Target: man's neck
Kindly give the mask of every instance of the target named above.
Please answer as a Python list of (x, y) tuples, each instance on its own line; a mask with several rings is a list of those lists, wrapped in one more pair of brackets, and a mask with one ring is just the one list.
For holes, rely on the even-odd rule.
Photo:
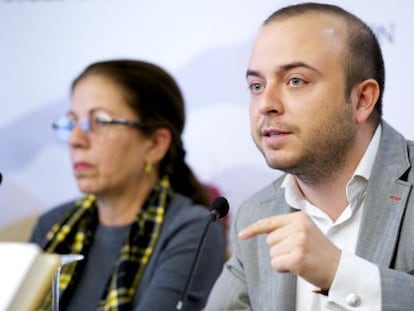
[(302, 178), (299, 176), (294, 176), (299, 188), (304, 196), (309, 202), (323, 211), (334, 221), (339, 217), (349, 204), (346, 192), (346, 186), (351, 179), (370, 143), (376, 129), (369, 129), (365, 128), (364, 131), (360, 131), (358, 134), (351, 152), (347, 156), (346, 160), (342, 166), (337, 168), (329, 177), (316, 183), (308, 182), (306, 178)]
[(344, 177), (341, 179), (338, 178), (332, 182), (332, 180), (324, 184), (320, 183), (316, 185), (314, 184), (308, 184), (301, 181), (296, 175), (295, 177), (296, 181), (300, 190), (305, 198), (313, 205), (319, 208), (325, 213), (334, 221), (339, 217), (348, 205), (348, 201), (345, 190), (348, 178)]

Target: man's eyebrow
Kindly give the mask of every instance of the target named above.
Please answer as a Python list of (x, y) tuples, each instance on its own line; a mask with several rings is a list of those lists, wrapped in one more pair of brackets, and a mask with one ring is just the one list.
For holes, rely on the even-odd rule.
[(299, 62), (295, 62), (289, 63), (285, 65), (280, 66), (278, 70), (276, 71), (281, 72), (285, 72), (295, 68), (300, 68), (300, 67), (308, 69), (314, 72), (319, 75), (323, 75), (322, 74), (319, 70), (312, 66), (306, 63), (298, 61)]
[(249, 68), (246, 72), (245, 78), (246, 76), (246, 78), (250, 76), (261, 77), (263, 76), (257, 71), (255, 70), (249, 70)]
[[(314, 67), (309, 65), (309, 64), (302, 62), (293, 62), (283, 65), (279, 66), (276, 70), (276, 73), (279, 74), (284, 73), (293, 69), (298, 68), (304, 68), (308, 69), (312, 71), (318, 75), (322, 75), (322, 74), (319, 70)], [(246, 78), (250, 76), (258, 77), (262, 77), (263, 76), (260, 72), (256, 70), (252, 70), (248, 69), (246, 72)]]

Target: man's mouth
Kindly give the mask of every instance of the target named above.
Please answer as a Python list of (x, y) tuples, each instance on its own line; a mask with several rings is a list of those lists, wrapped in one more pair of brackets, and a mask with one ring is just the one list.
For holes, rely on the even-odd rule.
[(270, 137), (284, 135), (289, 134), (289, 132), (280, 130), (270, 129), (269, 130), (265, 130), (263, 131), (263, 135), (266, 137)]

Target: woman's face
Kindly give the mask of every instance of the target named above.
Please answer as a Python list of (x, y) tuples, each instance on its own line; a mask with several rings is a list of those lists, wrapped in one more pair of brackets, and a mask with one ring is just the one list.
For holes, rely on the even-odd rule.
[[(78, 124), (73, 130), (69, 139), (70, 152), (73, 170), (80, 191), (84, 193), (99, 195), (117, 194), (130, 188), (136, 188), (145, 177), (144, 168), (148, 158), (152, 143), (150, 138), (144, 136), (137, 128), (116, 124), (107, 124), (94, 128), (86, 134)], [(73, 90), (70, 111), (67, 113), (77, 120), (84, 120), (90, 116), (92, 112), (106, 114), (114, 118), (128, 120), (139, 121), (137, 116), (126, 103), (123, 94), (123, 90), (109, 79), (98, 75), (90, 75), (80, 80)]]

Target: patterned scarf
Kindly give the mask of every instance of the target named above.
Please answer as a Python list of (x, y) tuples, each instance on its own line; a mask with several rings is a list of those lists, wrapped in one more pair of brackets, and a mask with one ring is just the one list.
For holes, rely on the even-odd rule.
[[(142, 209), (131, 226), (127, 237), (121, 249), (119, 257), (114, 266), (112, 274), (105, 289), (97, 310), (102, 311), (130, 311), (137, 286), (153, 251), (160, 232), (166, 207), (172, 195), (168, 178), (164, 177), (154, 188)], [(98, 215), (96, 205), (96, 197), (89, 195), (76, 202), (73, 208), (62, 218), (60, 222), (54, 225), (46, 238), (45, 251), (52, 253), (67, 254), (82, 254), (87, 258), (88, 251), (93, 240), (93, 236), (98, 223)], [(70, 297), (85, 264), (81, 261), (65, 265), (61, 268), (60, 283), (60, 304), (64, 305)], [(52, 300), (52, 294), (50, 290), (40, 310), (45, 311), (51, 310)]]

